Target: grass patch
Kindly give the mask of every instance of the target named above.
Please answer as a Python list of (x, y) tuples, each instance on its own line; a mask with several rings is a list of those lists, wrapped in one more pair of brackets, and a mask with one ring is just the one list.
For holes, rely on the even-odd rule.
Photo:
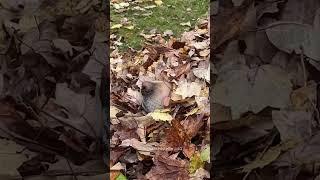
[[(198, 20), (198, 19), (206, 16), (208, 11), (209, 4), (209, 0), (162, 0), (163, 4), (152, 9), (138, 10), (133, 7), (138, 7), (144, 8), (156, 4), (152, 1), (144, 1), (140, 3), (134, 3), (130, 2), (130, 6), (126, 8), (125, 7), (125, 11), (120, 13), (115, 10), (113, 6), (111, 6), (111, 26), (117, 24), (121, 24), (121, 20), (124, 18), (128, 19), (135, 28), (131, 30), (123, 28), (117, 29), (112, 29), (111, 32), (118, 35), (123, 37), (123, 41), (124, 43), (120, 49), (124, 50), (129, 47), (136, 49), (140, 49), (144, 42), (144, 38), (138, 34), (142, 32), (149, 34), (149, 31), (153, 29), (157, 29), (157, 32), (162, 33), (167, 30), (171, 30), (174, 34), (174, 36), (179, 37), (181, 33), (190, 29), (189, 27), (183, 26), (179, 23), (185, 23), (190, 21), (192, 28)], [(147, 16), (143, 15), (145, 14), (150, 14)]]

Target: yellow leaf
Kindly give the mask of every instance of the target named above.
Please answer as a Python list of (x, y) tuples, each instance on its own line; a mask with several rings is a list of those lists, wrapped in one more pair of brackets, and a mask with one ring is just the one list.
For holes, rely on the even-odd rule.
[(185, 26), (187, 26), (191, 27), (191, 24), (189, 20), (188, 22), (182, 23), (180, 23), (180, 25)]
[(122, 27), (124, 25), (120, 24), (116, 24), (112, 26), (111, 25), (111, 29), (118, 29)]
[(204, 164), (205, 164), (204, 161), (203, 162), (199, 153), (196, 153), (190, 158), (189, 171), (191, 174), (195, 173), (197, 169), (202, 168), (203, 168)]
[(148, 114), (147, 116), (151, 116), (154, 120), (159, 121), (166, 121), (171, 122), (173, 118), (169, 113), (165, 112), (158, 111), (154, 111), (154, 112)]
[(189, 116), (195, 114), (199, 111), (199, 108), (196, 108), (192, 110), (185, 115), (185, 116)]
[(116, 118), (116, 114), (120, 112), (120, 110), (114, 106), (110, 106), (110, 117), (112, 118)]
[(160, 0), (156, 0), (154, 1), (157, 6), (160, 6), (164, 3)]
[(132, 25), (130, 26), (126, 26), (125, 28), (130, 30), (134, 29), (134, 26)]

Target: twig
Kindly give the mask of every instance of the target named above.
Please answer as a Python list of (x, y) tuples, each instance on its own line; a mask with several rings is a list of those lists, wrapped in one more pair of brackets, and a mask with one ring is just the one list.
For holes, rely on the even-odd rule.
[(24, 42), (19, 38), (17, 36), (15, 32), (16, 32), (16, 29), (12, 28), (14, 31), (13, 35), (18, 41), (26, 46), (31, 49), (34, 53), (38, 54), (38, 52), (29, 45)]
[(38, 35), (38, 40), (40, 40), (40, 29), (36, 16), (33, 16), (36, 23), (39, 34)]
[(66, 158), (65, 158), (67, 162), (69, 168), (74, 178), (74, 180), (78, 180), (76, 173), (75, 175), (73, 169), (70, 164), (69, 160)]

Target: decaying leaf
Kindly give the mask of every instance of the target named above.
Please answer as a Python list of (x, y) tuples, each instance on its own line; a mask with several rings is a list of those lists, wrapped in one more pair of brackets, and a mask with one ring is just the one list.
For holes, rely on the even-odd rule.
[(267, 29), (266, 32), (270, 41), (278, 48), (283, 51), (290, 53), (294, 52), (300, 54), (303, 52), (306, 56), (318, 61), (320, 60), (320, 56), (319, 51), (316, 50), (320, 42), (320, 38), (317, 37), (318, 31), (314, 30), (312, 26), (304, 24), (293, 23), (277, 22), (277, 24), (273, 25), (274, 27)]
[(193, 155), (190, 160), (189, 171), (192, 174), (196, 172), (196, 170), (201, 169), (199, 168), (203, 168), (204, 164), (204, 161), (203, 161), (198, 153), (197, 153)]
[(10, 179), (21, 178), (21, 177), (17, 169), (18, 167), (22, 165), (22, 163), (29, 159), (30, 157), (28, 159), (28, 154), (24, 153), (21, 154), (17, 152), (23, 149), (23, 146), (19, 145), (12, 141), (5, 140), (1, 140), (0, 143), (0, 163), (0, 177), (4, 179)]
[(174, 118), (167, 112), (155, 111), (150, 113), (147, 115), (150, 116), (155, 120), (158, 121), (165, 121), (172, 122), (170, 121)]
[(291, 148), (295, 145), (295, 142), (293, 141), (287, 141), (289, 142), (272, 147), (269, 149), (264, 153), (260, 153), (254, 161), (242, 167), (242, 168), (244, 172), (248, 172), (254, 169), (258, 168), (262, 168), (267, 165), (271, 163), (277, 159), (281, 153), (281, 152)]
[[(247, 66), (240, 65), (231, 70), (227, 71), (220, 74), (214, 87), (213, 97), (213, 101), (220, 104), (231, 107), (233, 120), (239, 118), (241, 114), (245, 112), (252, 111), (256, 113), (260, 111), (268, 106), (279, 108), (283, 108), (288, 107), (290, 100), (290, 93), (292, 90), (291, 83), (287, 75), (284, 71), (277, 67), (269, 65), (265, 65), (253, 70), (249, 70)], [(248, 79), (249, 74), (253, 78)]]
[(122, 27), (124, 25), (120, 24), (114, 24), (116, 25), (112, 25), (111, 28), (112, 29), (118, 29)]
[[(210, 3), (212, 11), (210, 15), (211, 27), (211, 43), (213, 55), (209, 54), (211, 71), (211, 96), (212, 120), (206, 123), (208, 127), (214, 129), (215, 133), (207, 136), (207, 140), (213, 138), (213, 163), (216, 169), (211, 179), (313, 179), (319, 175), (319, 171), (314, 169), (318, 161), (319, 141), (319, 103), (318, 86), (320, 69), (319, 62), (319, 50), (320, 8), (320, 2), (316, 0), (303, 1), (295, 0), (282, 1), (254, 0), (232, 0), (228, 1), (214, 1)], [(202, 31), (194, 31), (199, 33), (193, 38), (191, 33), (185, 35), (186, 44), (197, 44), (189, 50), (189, 57), (198, 64), (198, 68), (206, 67), (195, 56), (205, 57), (207, 48), (196, 43)], [(205, 152), (203, 145), (207, 141), (202, 141), (202, 147), (194, 152)], [(204, 74), (196, 74), (191, 67), (196, 80)], [(191, 113), (194, 107), (185, 105)], [(180, 99), (175, 97), (174, 102)]]
[(190, 22), (184, 22), (186, 23), (181, 23), (179, 24), (183, 26), (187, 26), (191, 27), (191, 23)]
[(187, 165), (186, 161), (182, 160), (180, 160), (177, 158), (171, 158), (167, 155), (162, 153), (163, 154), (158, 154), (154, 157), (154, 161), (155, 165), (146, 175), (146, 179), (147, 178), (151, 180), (164, 179), (188, 179), (189, 175), (188, 177)]
[[(204, 124), (209, 124), (209, 85), (210, 81), (209, 74), (210, 70), (209, 66), (210, 48), (208, 20), (200, 21), (191, 31), (183, 33), (183, 37), (177, 39), (173, 33), (176, 29), (163, 31), (157, 26), (139, 30), (139, 35), (143, 37), (146, 45), (140, 50), (130, 48), (126, 53), (122, 52), (127, 39), (123, 39), (120, 35), (126, 26), (137, 25), (133, 19), (130, 23), (129, 18), (122, 18), (119, 22), (115, 21), (113, 25), (120, 23), (123, 29), (115, 30), (111, 40), (112, 51), (111, 55), (111, 91), (112, 117), (111, 122), (112, 136), (110, 144), (113, 148), (125, 148), (129, 151), (125, 154), (116, 153), (116, 158), (112, 158), (113, 165), (118, 161), (135, 165), (129, 165), (125, 171), (128, 178), (147, 179), (189, 179), (188, 165), (191, 157), (197, 152), (199, 156), (203, 149), (201, 143), (206, 144), (208, 139), (207, 135), (209, 130)], [(152, 1), (155, 5), (138, 1), (128, 1), (129, 6), (125, 8), (111, 9), (117, 13), (133, 12), (135, 17), (149, 16), (153, 8), (172, 8), (164, 1)], [(209, 177), (202, 166), (195, 169), (194, 178)], [(177, 27), (183, 29), (188, 29), (194, 23), (190, 21)], [(208, 162), (208, 150), (204, 150), (203, 155), (203, 164)], [(142, 103), (134, 102), (136, 98), (141, 91)], [(152, 162), (150, 167), (145, 167), (148, 162)], [(123, 1), (114, 0), (115, 5)], [(91, 76), (96, 68), (92, 68)], [(118, 171), (112, 175), (120, 175)], [(142, 27), (135, 27), (136, 31)], [(191, 7), (186, 10), (191, 12)]]
[(287, 111), (284, 110), (280, 111), (273, 111), (272, 113), (272, 117), (275, 125), (279, 131), (281, 136), (282, 141), (295, 140), (299, 141), (300, 140), (302, 141), (310, 138), (312, 133), (312, 114), (311, 112), (301, 111)]
[(123, 140), (120, 146), (124, 147), (128, 147), (128, 146), (132, 147), (140, 152), (141, 154), (148, 155), (150, 156), (152, 151), (153, 152), (156, 151), (156, 147), (157, 143), (146, 144), (141, 142), (136, 139), (127, 139)]
[(209, 83), (210, 83), (210, 67), (206, 68), (194, 68), (193, 71), (194, 75), (199, 78), (204, 79)]
[(182, 97), (182, 99), (184, 99), (188, 97), (197, 96), (201, 95), (200, 94), (201, 88), (202, 88), (200, 84), (195, 82), (189, 82), (183, 81), (185, 82), (180, 83), (178, 87), (175, 92), (175, 94), (183, 96)]

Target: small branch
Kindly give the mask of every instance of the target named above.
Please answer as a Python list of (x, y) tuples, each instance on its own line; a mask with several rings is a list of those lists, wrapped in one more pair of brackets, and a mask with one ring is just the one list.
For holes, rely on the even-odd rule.
[(67, 162), (69, 168), (74, 178), (74, 180), (78, 180), (77, 175), (75, 175), (70, 163), (68, 159), (66, 158), (65, 158)]
[(36, 16), (33, 16), (36, 24), (37, 25), (38, 33), (39, 31), (38, 40), (40, 40), (40, 29)]

